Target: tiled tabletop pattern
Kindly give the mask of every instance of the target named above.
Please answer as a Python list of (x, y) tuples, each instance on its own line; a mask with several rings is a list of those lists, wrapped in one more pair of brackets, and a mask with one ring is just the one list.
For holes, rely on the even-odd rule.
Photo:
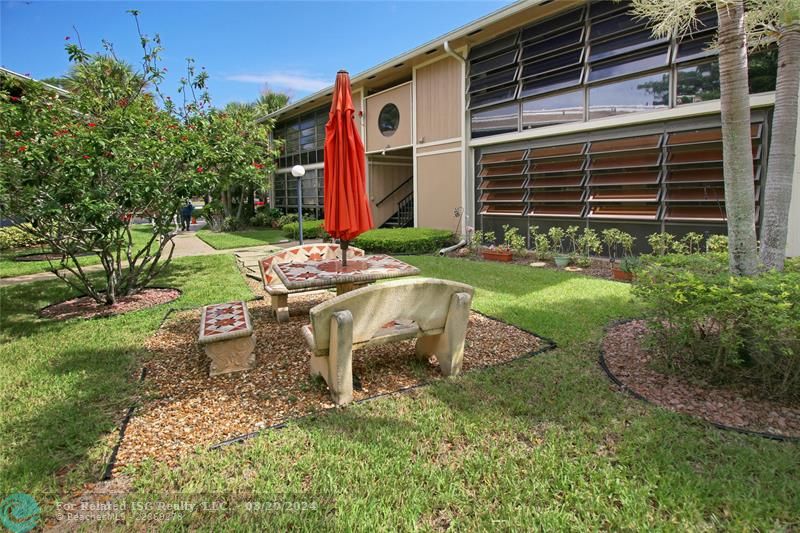
[(419, 274), (419, 269), (390, 256), (386, 255), (374, 255), (348, 259), (347, 267), (342, 267), (341, 259), (331, 259), (319, 261), (292, 262), (273, 265), (273, 269), (287, 288), (292, 289), (319, 287), (350, 283), (357, 283), (389, 278), (409, 276)]
[(238, 301), (229, 303), (210, 305), (205, 307), (200, 329), (199, 342), (204, 343), (250, 335), (252, 331), (249, 314), (244, 301)]

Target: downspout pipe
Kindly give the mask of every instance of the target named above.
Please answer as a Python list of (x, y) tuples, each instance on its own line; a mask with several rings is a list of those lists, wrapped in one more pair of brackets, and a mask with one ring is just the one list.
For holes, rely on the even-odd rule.
[(443, 248), (439, 250), (438, 255), (443, 256), (450, 252), (454, 251), (466, 246), (467, 242), (466, 239), (462, 239), (456, 244), (452, 246)]
[[(469, 162), (469, 153), (467, 133), (468, 131), (468, 126), (465, 101), (465, 93), (466, 87), (463, 87), (461, 98), (462, 103), (461, 105), (464, 115), (462, 127), (462, 169), (462, 181), (463, 193), (462, 197), (465, 204), (467, 203), (467, 181)], [(449, 40), (445, 40), (443, 46), (445, 53), (453, 57), (460, 62), (466, 74), (467, 67), (465, 58), (456, 52), (451, 48)], [(466, 228), (472, 225), (469, 220), (469, 213), (472, 210), (463, 205), (464, 219), (464, 223), (462, 226), (462, 235), (466, 236), (467, 232)], [(465, 83), (463, 76), (462, 83)]]

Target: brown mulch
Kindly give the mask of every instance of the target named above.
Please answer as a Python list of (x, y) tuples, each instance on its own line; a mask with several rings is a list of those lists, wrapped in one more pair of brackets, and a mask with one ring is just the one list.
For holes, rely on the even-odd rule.
[(651, 354), (643, 346), (643, 339), (649, 331), (645, 321), (637, 320), (615, 326), (609, 330), (603, 342), (604, 358), (611, 373), (629, 389), (654, 403), (671, 410), (691, 415), (713, 423), (748, 431), (763, 432), (781, 436), (800, 437), (800, 406), (784, 404), (757, 398), (743, 391), (730, 388), (715, 387), (711, 385), (690, 383), (678, 376), (661, 373), (653, 368)]
[(122, 296), (118, 298), (116, 303), (110, 306), (98, 303), (89, 296), (80, 297), (54, 304), (41, 309), (39, 313), (41, 317), (57, 320), (65, 320), (75, 318), (89, 319), (122, 314), (143, 309), (170, 302), (178, 298), (181, 294), (179, 290), (167, 288), (149, 288), (130, 296)]
[[(175, 466), (181, 456), (200, 446), (205, 447), (309, 413), (334, 407), (324, 381), (309, 377), (309, 353), (300, 331), (302, 326), (308, 323), (308, 312), (311, 307), (333, 296), (328, 291), (289, 296), (291, 314), (289, 323), (279, 324), (270, 316), (269, 300), (248, 302), (256, 338), (256, 367), (251, 371), (208, 377), (208, 359), (196, 342), (200, 310), (186, 311), (173, 315), (147, 343), (150, 356), (146, 363), (145, 398), (128, 425), (118, 453), (115, 471), (126, 465), (136, 464), (149, 457)], [(442, 378), (436, 361), (416, 361), (414, 355), (414, 340), (354, 351), (354, 390), (354, 401)], [(473, 313), (470, 318), (464, 357), (463, 372), (509, 361), (539, 348), (543, 344), (539, 338), (512, 326)]]

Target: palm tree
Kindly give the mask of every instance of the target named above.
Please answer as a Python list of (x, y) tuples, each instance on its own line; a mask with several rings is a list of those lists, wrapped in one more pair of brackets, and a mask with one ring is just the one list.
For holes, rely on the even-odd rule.
[(723, 163), (725, 186), (725, 198), (729, 243), (729, 268), (733, 275), (751, 275), (757, 273), (758, 257), (755, 224), (753, 174), (750, 132), (750, 116), (748, 82), (747, 36), (745, 18), (744, 0), (632, 0), (633, 12), (651, 21), (654, 36), (661, 37), (686, 34), (695, 28), (698, 22), (697, 12), (715, 6), (718, 17), (718, 42), (719, 54), (721, 117), (723, 141)]
[(778, 41), (777, 73), (775, 105), (769, 154), (769, 164), (765, 182), (764, 197), (764, 215), (762, 223), (760, 258), (766, 267), (783, 270), (786, 251), (790, 203), (792, 191), (798, 118), (798, 93), (800, 89), (800, 0), (750, 0), (748, 21), (756, 46)]

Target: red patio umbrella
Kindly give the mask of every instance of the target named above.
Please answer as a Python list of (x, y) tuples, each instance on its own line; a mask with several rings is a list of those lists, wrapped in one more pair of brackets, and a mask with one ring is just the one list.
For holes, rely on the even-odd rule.
[(326, 128), (326, 134), (324, 152), (324, 199), (325, 229), (331, 236), (340, 240), (342, 251), (342, 265), (346, 266), (349, 241), (364, 232), (372, 228), (373, 224), (370, 207), (365, 190), (365, 156), (364, 147), (353, 118), (354, 114), (349, 75), (347, 71), (341, 70), (337, 74), (330, 113)]

